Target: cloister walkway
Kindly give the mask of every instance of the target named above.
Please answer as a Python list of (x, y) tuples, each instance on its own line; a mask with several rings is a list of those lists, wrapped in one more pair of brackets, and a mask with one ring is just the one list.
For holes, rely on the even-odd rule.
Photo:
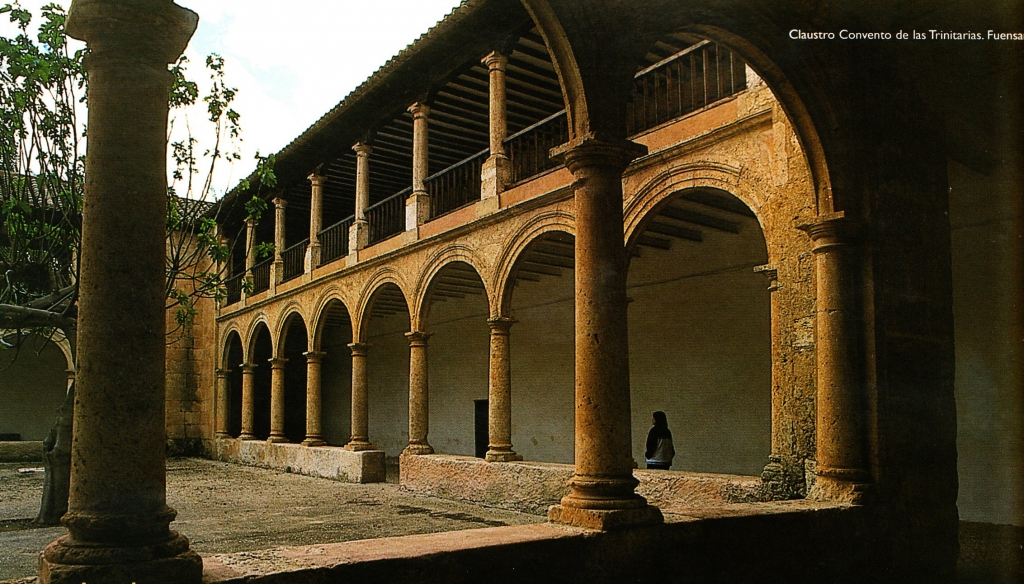
[[(401, 491), (397, 484), (352, 484), (200, 459), (172, 459), (168, 461), (168, 502), (179, 514), (171, 528), (187, 534), (195, 550), (203, 556), (265, 549), (277, 546), (293, 546), (499, 526), (546, 522), (544, 517), (421, 496)], [(18, 473), (18, 469), (39, 466), (35, 463), (0, 463), (0, 581), (35, 575), (39, 550), (66, 531), (63, 527), (26, 529), (27, 521), (19, 521), (36, 515), (43, 482), (42, 473)]]

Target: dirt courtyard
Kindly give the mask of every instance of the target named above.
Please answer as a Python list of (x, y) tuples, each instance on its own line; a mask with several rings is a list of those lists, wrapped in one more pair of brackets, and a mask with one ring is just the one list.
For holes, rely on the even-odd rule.
[[(203, 555), (264, 549), (284, 545), (303, 545), (497, 526), (544, 522), (544, 517), (409, 494), (393, 483), (360, 485), (200, 459), (170, 459), (167, 464), (167, 503), (179, 512), (171, 528), (189, 536), (193, 549)], [(18, 469), (37, 467), (38, 463), (0, 463), (0, 581), (35, 575), (38, 553), (45, 545), (67, 531), (63, 527), (32, 528), (29, 522), (37, 513), (43, 482), (42, 472), (18, 473)], [(389, 469), (389, 481), (395, 480), (396, 469)]]

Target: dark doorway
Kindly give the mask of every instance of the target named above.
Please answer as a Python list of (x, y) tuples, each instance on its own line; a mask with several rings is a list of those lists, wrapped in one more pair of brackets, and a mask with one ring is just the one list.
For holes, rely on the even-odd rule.
[(475, 456), (479, 458), (484, 458), (488, 449), (489, 437), (488, 414), (488, 399), (479, 399), (474, 401), (475, 411)]

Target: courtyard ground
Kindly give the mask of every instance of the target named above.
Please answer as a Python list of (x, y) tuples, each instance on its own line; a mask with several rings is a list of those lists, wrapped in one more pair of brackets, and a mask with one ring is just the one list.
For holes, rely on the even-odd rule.
[[(179, 512), (171, 527), (189, 536), (194, 550), (203, 555), (264, 549), (284, 545), (303, 545), (467, 529), (492, 526), (528, 524), (546, 521), (544, 517), (408, 494), (393, 483), (360, 485), (192, 458), (168, 460), (167, 487), (168, 504)], [(37, 467), (39, 463), (0, 463), (0, 581), (35, 575), (39, 550), (65, 532), (64, 527), (34, 528), (29, 523), (37, 512), (43, 483), (42, 472), (18, 473), (18, 469)], [(389, 469), (389, 481), (397, 480), (396, 469)]]

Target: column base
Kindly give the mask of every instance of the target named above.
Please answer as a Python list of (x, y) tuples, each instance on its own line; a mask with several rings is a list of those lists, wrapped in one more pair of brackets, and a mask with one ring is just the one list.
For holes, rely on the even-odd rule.
[(244, 433), (244, 432), (239, 435), (238, 439), (241, 440), (254, 440), (256, 439), (254, 434), (250, 433)]
[(146, 546), (107, 547), (101, 545), (76, 542), (68, 535), (62, 536), (46, 547), (40, 557), (39, 566), (39, 576), (41, 584), (81, 584), (85, 582), (132, 582), (138, 584), (173, 582), (185, 584), (199, 584), (202, 580), (203, 563), (201, 557), (189, 548), (188, 539), (172, 531), (170, 540)]
[(501, 462), (522, 461), (524, 457), (510, 450), (488, 450), (485, 455), (485, 461), (490, 462)]
[(272, 435), (266, 439), (268, 443), (288, 443), (289, 441), (287, 437), (282, 435)]
[(326, 441), (319, 437), (311, 437), (307, 438), (301, 442), (302, 445), (308, 447), (314, 447), (323, 446), (327, 445)]
[(215, 433), (215, 438), (220, 439), (225, 439), (230, 438), (230, 435), (226, 432), (220, 432), (220, 431)]
[(374, 445), (367, 441), (351, 441), (344, 445), (343, 448), (350, 451), (357, 452), (365, 451), (374, 450)]
[(410, 455), (426, 455), (434, 453), (434, 449), (428, 444), (409, 444), (402, 452), (403, 455), (409, 454)]
[(825, 474), (821, 474), (821, 466), (819, 472), (815, 478), (814, 483), (809, 490), (807, 497), (809, 500), (834, 502), (855, 505), (863, 505), (870, 504), (874, 499), (874, 488), (872, 484), (864, 481), (846, 480)]
[(549, 521), (579, 527), (603, 531), (622, 529), (636, 526), (660, 524), (665, 520), (659, 508), (645, 504), (639, 508), (616, 509), (590, 509), (574, 507), (562, 504), (551, 506), (548, 511)]

